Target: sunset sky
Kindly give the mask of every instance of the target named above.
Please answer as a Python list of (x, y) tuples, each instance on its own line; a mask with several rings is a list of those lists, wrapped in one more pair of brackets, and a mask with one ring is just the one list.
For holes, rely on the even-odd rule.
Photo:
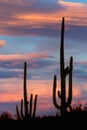
[(23, 96), (23, 72), (24, 62), (27, 61), (27, 81), (28, 97), (32, 92), (33, 95), (38, 94), (37, 110), (39, 114), (43, 113), (46, 114), (46, 112), (52, 114), (57, 109), (53, 105), (52, 99), (53, 79), (54, 75), (57, 75), (58, 82), (57, 85), (60, 90), (60, 61), (60, 37), (61, 25), (62, 17), (65, 17), (65, 41), (64, 39), (65, 45), (65, 63), (66, 67), (69, 63), (70, 56), (73, 56), (73, 97), (72, 102), (85, 101), (87, 100), (87, 0), (0, 0), (0, 113), (4, 111), (8, 111), (16, 113), (15, 105), (19, 102), (20, 107), (20, 101)]

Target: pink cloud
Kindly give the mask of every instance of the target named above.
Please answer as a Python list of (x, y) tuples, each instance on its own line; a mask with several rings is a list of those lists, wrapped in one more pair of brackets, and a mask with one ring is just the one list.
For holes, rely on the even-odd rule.
[(48, 54), (34, 53), (26, 53), (24, 54), (14, 54), (8, 55), (10, 54), (6, 55), (2, 55), (1, 53), (0, 57), (0, 61), (10, 61), (13, 60), (11, 61), (16, 60), (28, 60), (34, 58), (48, 58), (49, 57)]
[[(23, 80), (19, 78), (20, 79), (16, 78), (13, 78), (9, 79), (2, 79), (0, 80), (1, 84), (0, 91), (0, 100), (1, 102), (12, 101), (10, 102), (15, 101), (20, 101), (21, 99), (22, 97), (23, 99)], [(40, 96), (41, 97), (47, 98), (51, 98), (52, 100), (53, 86), (53, 80), (27, 80), (27, 85), (28, 97), (28, 99), (31, 93), (35, 96), (37, 93), (39, 99)], [(73, 84), (73, 98), (72, 102), (80, 100), (84, 97), (84, 94), (83, 96), (81, 92), (82, 90), (83, 89), (76, 84)], [(82, 83), (84, 92), (87, 91), (87, 87), (85, 86), (87, 86), (84, 82), (83, 85)], [(57, 90), (60, 90), (60, 82), (58, 79)], [(59, 100), (60, 101), (58, 96), (57, 95), (57, 100)], [(42, 99), (39, 100), (43, 101)], [(74, 99), (75, 97), (75, 101)], [(49, 105), (49, 102), (48, 103)]]
[[(87, 15), (87, 5), (77, 2), (69, 2), (61, 0), (59, 0), (58, 3), (59, 4), (64, 8), (64, 9), (60, 11), (58, 15), (60, 19), (61, 17), (61, 16), (66, 18), (66, 23), (69, 24), (74, 25), (78, 25), (87, 26), (87, 18), (86, 13)], [(84, 19), (86, 20), (83, 20)]]
[[(56, 29), (55, 28), (55, 24), (58, 24), (58, 21), (61, 22), (61, 17), (63, 17), (63, 15), (66, 19), (66, 21), (68, 24), (75, 25), (82, 25), (87, 26), (87, 15), (86, 17), (87, 11), (87, 5), (85, 5), (81, 3), (71, 2), (67, 2), (62, 0), (58, 0), (57, 5), (54, 1), (55, 4), (52, 7), (47, 5), (44, 6), (40, 1), (31, 0), (27, 1), (19, 0), (21, 1), (15, 0), (17, 1), (0, 0), (1, 11), (0, 16), (0, 34), (5, 35), (3, 34), (10, 35), (20, 35), (18, 34), (25, 35), (33, 35), (38, 36), (38, 33), (35, 31), (39, 31), (40, 29), (44, 29), (48, 27)], [(24, 27), (26, 31), (21, 31), (24, 30)], [(7, 11), (8, 7), (10, 9)], [(39, 4), (40, 2), (40, 6), (38, 6)], [(4, 6), (5, 8), (2, 7)], [(3, 25), (1, 24), (4, 23)], [(7, 16), (9, 17), (6, 17)]]
[[(0, 80), (1, 84), (0, 91), (0, 102), (11, 101), (20, 101), (21, 99), (22, 97), (23, 99), (23, 80), (21, 79), (16, 78), (13, 78), (9, 79), (2, 79)], [(33, 95), (36, 95), (37, 93), (38, 97), (40, 96), (47, 97), (51, 97), (52, 95), (52, 87), (50, 87), (52, 84), (52, 80), (27, 80), (27, 86), (28, 98), (32, 92)]]

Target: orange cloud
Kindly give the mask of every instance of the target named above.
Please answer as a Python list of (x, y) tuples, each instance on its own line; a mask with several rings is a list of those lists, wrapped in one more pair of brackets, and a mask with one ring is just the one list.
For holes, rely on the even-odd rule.
[[(43, 15), (41, 12), (39, 13), (25, 14), (21, 14), (16, 17), (19, 19), (25, 21), (25, 23), (27, 23), (28, 25), (28, 23), (32, 25), (34, 24), (35, 26), (35, 23), (38, 24), (38, 26), (42, 25), (44, 23), (45, 24), (50, 22), (51, 23), (56, 23), (57, 22), (57, 18), (56, 20), (57, 16), (56, 18), (53, 12), (53, 14), (47, 13), (48, 14), (43, 13)], [(33, 22), (33, 23), (32, 24), (32, 22)], [(38, 23), (39, 21), (39, 24)], [(37, 26), (36, 25), (36, 27), (37, 27)]]
[(0, 42), (0, 47), (3, 47), (6, 43), (6, 41), (2, 40)]
[(8, 55), (10, 54), (6, 55), (0, 55), (0, 61), (4, 61), (7, 60), (5, 61), (10, 60), (8, 61), (15, 60), (28, 60), (32, 58), (46, 58), (50, 57), (46, 54), (36, 53), (27, 53), (25, 54), (14, 54)]

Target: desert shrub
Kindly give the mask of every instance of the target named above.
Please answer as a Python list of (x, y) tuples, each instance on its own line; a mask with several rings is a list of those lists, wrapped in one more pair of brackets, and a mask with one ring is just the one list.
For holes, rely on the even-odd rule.
[(13, 120), (13, 117), (11, 113), (7, 112), (3, 112), (2, 114), (1, 112), (0, 119), (1, 120)]

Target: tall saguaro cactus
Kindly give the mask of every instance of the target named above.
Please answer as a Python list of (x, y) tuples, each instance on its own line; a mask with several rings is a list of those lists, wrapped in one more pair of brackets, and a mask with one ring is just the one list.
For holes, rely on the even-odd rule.
[(37, 100), (37, 95), (35, 95), (34, 103), (33, 100), (33, 94), (30, 95), (30, 100), (28, 103), (27, 96), (27, 89), (26, 84), (27, 70), (27, 64), (28, 63), (24, 62), (24, 80), (23, 91), (23, 95), (24, 99), (21, 99), (21, 108), (19, 113), (18, 106), (16, 106), (17, 115), (18, 119), (32, 119), (30, 118), (35, 117), (36, 108)]
[[(72, 77), (73, 63), (73, 58), (71, 55), (70, 60), (69, 66), (65, 67), (64, 56), (64, 16), (62, 19), (61, 33), (61, 37), (60, 52), (60, 78), (61, 82), (60, 80), (61, 89), (62, 90), (58, 91), (58, 95), (61, 101), (60, 106), (57, 102), (56, 99), (56, 95), (57, 81), (57, 77), (58, 76), (54, 75), (53, 90), (53, 102), (55, 107), (61, 111), (61, 115), (63, 118), (66, 114), (67, 110), (68, 107), (71, 111), (72, 107), (71, 109), (72, 95)], [(68, 94), (68, 98), (66, 95), (66, 78), (67, 74), (69, 77), (69, 85)]]

